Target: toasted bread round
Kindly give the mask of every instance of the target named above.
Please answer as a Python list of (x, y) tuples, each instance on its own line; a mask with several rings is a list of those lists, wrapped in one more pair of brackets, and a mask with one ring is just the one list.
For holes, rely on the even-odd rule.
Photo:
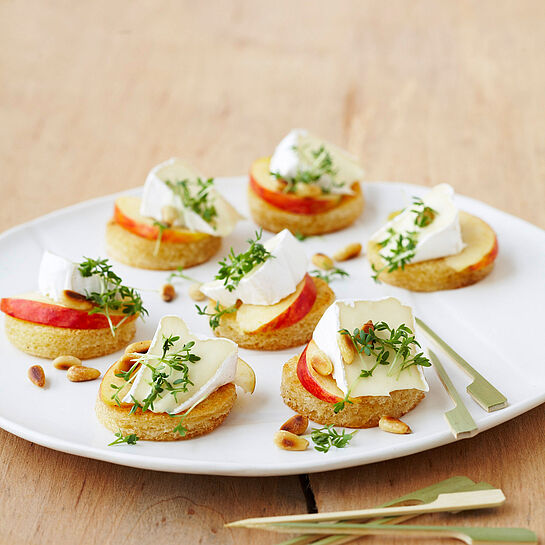
[[(119, 385), (123, 383), (123, 379), (114, 375), (121, 370), (126, 371), (123, 360), (118, 360), (106, 373), (101, 384), (95, 407), (97, 418), (105, 427), (114, 432), (121, 431), (124, 435), (135, 434), (142, 440), (161, 441), (185, 440), (209, 433), (218, 427), (228, 415), (232, 408), (236, 399), (236, 386), (232, 383), (226, 384), (218, 389), (200, 403), (184, 418), (183, 423), (186, 433), (182, 436), (174, 430), (184, 412), (174, 417), (166, 413), (142, 412), (140, 408), (130, 415), (132, 405), (126, 404), (119, 406), (110, 400), (113, 391), (110, 387), (111, 384)], [(121, 390), (120, 397), (125, 394)]]
[(364, 207), (364, 199), (360, 184), (354, 184), (355, 195), (344, 197), (339, 205), (327, 211), (314, 214), (300, 214), (287, 211), (272, 205), (258, 196), (252, 188), (248, 186), (248, 199), (251, 215), (256, 223), (266, 229), (276, 233), (286, 228), (293, 233), (299, 233), (305, 236), (318, 235), (340, 230), (349, 226), (359, 217)]
[(43, 358), (53, 359), (62, 355), (71, 355), (83, 359), (99, 357), (115, 352), (126, 346), (134, 336), (136, 328), (136, 316), (131, 317), (117, 328), (115, 336), (113, 336), (110, 328), (92, 329), (76, 329), (37, 324), (7, 315), (5, 315), (5, 329), (8, 340), (16, 347), (26, 353)]
[(228, 338), (237, 343), (240, 347), (257, 350), (280, 350), (302, 345), (310, 340), (316, 325), (325, 311), (334, 301), (335, 295), (326, 282), (318, 278), (313, 278), (317, 291), (316, 299), (310, 311), (299, 321), (287, 327), (263, 332), (249, 333), (242, 331), (237, 322), (235, 313), (223, 315), (220, 320), (220, 324), (214, 331), (216, 336)]
[[(389, 284), (413, 291), (428, 292), (465, 287), (475, 283), (486, 277), (492, 271), (498, 251), (497, 237), (491, 227), (481, 219), (466, 212), (460, 211), (460, 223), (463, 241), (467, 245), (459, 254), (405, 265), (404, 269), (398, 269), (392, 272), (382, 271), (379, 275), (379, 280)], [(367, 247), (367, 256), (370, 263), (379, 271), (385, 264), (379, 253), (380, 247), (376, 242), (370, 241)]]
[(283, 367), (281, 383), (281, 395), (285, 403), (291, 408), (300, 414), (306, 415), (313, 421), (323, 425), (330, 425), (354, 428), (368, 428), (377, 426), (381, 416), (388, 416), (399, 418), (415, 407), (426, 396), (423, 391), (415, 389), (394, 390), (389, 396), (364, 396), (351, 399), (354, 403), (345, 405), (344, 409), (336, 414), (333, 409), (334, 404), (322, 400), (314, 396), (303, 387), (297, 375), (297, 365), (299, 356), (294, 356)]
[(112, 220), (106, 226), (106, 241), (107, 251), (110, 256), (123, 263), (133, 267), (158, 270), (173, 270), (179, 267), (188, 268), (206, 262), (221, 248), (221, 237), (208, 235), (191, 242), (181, 242), (161, 241), (158, 250), (156, 240), (151, 240), (132, 233)]

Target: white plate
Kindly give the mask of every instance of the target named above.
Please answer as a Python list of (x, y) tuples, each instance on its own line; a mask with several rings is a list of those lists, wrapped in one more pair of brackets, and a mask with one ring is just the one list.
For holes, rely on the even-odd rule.
[[(442, 414), (453, 406), (433, 370), (425, 370), (431, 389), (423, 402), (403, 419), (414, 429), (411, 435), (397, 436), (374, 429), (359, 431), (346, 449), (333, 449), (326, 454), (310, 449), (303, 452), (281, 451), (272, 444), (273, 433), (293, 413), (280, 399), (279, 388), (282, 364), (301, 349), (272, 352), (241, 350), (241, 355), (257, 372), (257, 387), (253, 396), (241, 393), (229, 417), (217, 430), (206, 436), (188, 441), (157, 443), (140, 441), (137, 445), (107, 446), (114, 436), (95, 419), (94, 406), (99, 382), (70, 383), (63, 372), (54, 369), (50, 361), (32, 357), (16, 350), (0, 333), (0, 385), (0, 427), (23, 438), (59, 451), (141, 468), (175, 472), (249, 476), (282, 475), (337, 469), (399, 457), (454, 441)], [(545, 232), (528, 223), (469, 198), (457, 197), (459, 207), (481, 217), (497, 231), (500, 249), (496, 266), (491, 275), (476, 285), (458, 290), (419, 294), (372, 282), (365, 256), (342, 264), (351, 277), (331, 283), (338, 297), (379, 298), (390, 294), (411, 305), (417, 314), (508, 397), (509, 407), (488, 415), (464, 393), (469, 380), (441, 351), (437, 351), (482, 432), (545, 402), (545, 356), (537, 346), (542, 339), (543, 314), (545, 307)], [(112, 212), (115, 194), (63, 209), (11, 230), (0, 236), (0, 293), (3, 297), (36, 290), (39, 259), (44, 248), (77, 260), (83, 256), (105, 256), (104, 227)], [(329, 235), (307, 239), (304, 244), (309, 256), (318, 250), (329, 254), (350, 241), (365, 242), (389, 212), (406, 205), (408, 195), (422, 195), (423, 187), (394, 183), (368, 183), (364, 186), (366, 209), (354, 227)], [(154, 291), (144, 291), (143, 298), (151, 316), (139, 323), (135, 340), (150, 339), (161, 315), (178, 312), (195, 332), (210, 334), (206, 318), (196, 314), (185, 285), (179, 285), (179, 297), (168, 305)], [(129, 285), (156, 291), (165, 281), (168, 273), (133, 269), (114, 262), (115, 269)], [(218, 187), (247, 216), (246, 177), (217, 179)], [(245, 220), (224, 241), (218, 260), (232, 247), (239, 251), (255, 230), (255, 224)], [(26, 377), (28, 367), (36, 362), (43, 365), (48, 381), (47, 389), (37, 389)], [(217, 268), (216, 260), (192, 269), (189, 274), (201, 280), (211, 279)], [(104, 372), (116, 359), (115, 354), (89, 362)]]

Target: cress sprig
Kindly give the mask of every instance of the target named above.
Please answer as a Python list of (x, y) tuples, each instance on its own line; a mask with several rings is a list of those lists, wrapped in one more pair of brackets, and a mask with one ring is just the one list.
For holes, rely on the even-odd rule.
[(111, 446), (125, 443), (129, 445), (135, 445), (140, 438), (135, 434), (129, 434), (124, 436), (121, 430), (113, 435), (117, 438), (115, 440), (108, 444), (108, 446)]
[(425, 205), (421, 198), (413, 197), (413, 207), (411, 211), (416, 214), (414, 222), (418, 227), (422, 228), (427, 226), (431, 224), (434, 220), (437, 214), (437, 211), (430, 207)]
[[(298, 170), (295, 176), (291, 177), (283, 177), (277, 172), (271, 171), (271, 175), (277, 179), (285, 182), (286, 184), (283, 189), (284, 192), (291, 193), (295, 191), (297, 184), (314, 184), (320, 180), (323, 176), (328, 175), (333, 179), (336, 176), (337, 172), (333, 165), (333, 160), (330, 154), (323, 145), (316, 149), (307, 151), (296, 146), (292, 147), (295, 151), (300, 153), (308, 162), (308, 166)], [(322, 187), (323, 193), (329, 193), (330, 189)], [(333, 182), (333, 186), (342, 186), (339, 183)]]
[(344, 429), (340, 434), (332, 425), (321, 428), (313, 428), (311, 434), (311, 440), (313, 441), (315, 450), (322, 452), (328, 452), (331, 447), (340, 448), (345, 448), (356, 433), (357, 432), (347, 433)]
[[(385, 263), (384, 267), (378, 268), (373, 264), (371, 266), (374, 273), (371, 277), (378, 283), (380, 273), (386, 270), (390, 273), (398, 269), (404, 270), (405, 266), (412, 261), (416, 254), (416, 248), (418, 241), (418, 234), (417, 230), (412, 230), (401, 233), (399, 233), (390, 227), (387, 231), (388, 236), (378, 243), (381, 248), (390, 247), (387, 255), (380, 254)], [(421, 198), (413, 197), (413, 202), (411, 212), (415, 214), (414, 221), (414, 225), (418, 228), (423, 228), (429, 226), (435, 219), (437, 215), (437, 211), (430, 207), (425, 205)]]
[[(187, 342), (178, 351), (168, 352), (181, 337), (171, 335), (167, 337), (163, 336), (162, 354), (158, 356), (147, 353), (136, 359), (134, 364), (128, 371), (116, 373), (116, 377), (122, 378), (126, 383), (119, 385), (111, 384), (110, 386), (114, 391), (112, 397), (120, 406), (119, 391), (129, 382), (133, 382), (134, 372), (138, 366), (144, 365), (150, 369), (152, 375), (149, 384), (151, 389), (149, 394), (140, 402), (131, 396), (133, 403), (130, 414), (134, 414), (138, 408), (145, 412), (154, 408), (154, 404), (158, 399), (170, 394), (178, 402), (177, 395), (188, 391), (189, 386), (195, 385), (189, 378), (189, 365), (198, 362), (201, 358), (190, 351), (195, 345), (194, 341)], [(185, 430), (180, 421), (173, 431), (185, 436)], [(171, 381), (171, 376), (174, 371), (181, 373), (175, 380)]]
[(180, 279), (194, 282), (195, 283), (200, 283), (199, 281), (185, 274), (184, 271), (183, 267), (179, 266), (175, 271), (169, 274), (167, 278), (167, 282), (170, 283), (176, 280)]
[(214, 279), (224, 281), (225, 288), (229, 291), (235, 290), (242, 278), (255, 267), (270, 258), (274, 257), (264, 246), (260, 241), (262, 236), (262, 230), (255, 231), (255, 239), (246, 240), (250, 245), (247, 251), (239, 254), (235, 254), (232, 246), (227, 257), (219, 262), (220, 268)]
[[(371, 377), (378, 365), (389, 365), (387, 375), (399, 377), (400, 373), (409, 367), (419, 365), (423, 367), (431, 366), (430, 362), (423, 352), (419, 352), (413, 355), (413, 350), (420, 346), (412, 330), (404, 324), (392, 329), (386, 322), (382, 321), (375, 324), (368, 322), (363, 328), (355, 328), (352, 333), (346, 329), (339, 330), (339, 334), (349, 336), (360, 358), (362, 354), (375, 357), (375, 362), (371, 369), (362, 369), (359, 376), (350, 386), (344, 398), (334, 405), (334, 412), (337, 413), (344, 409), (346, 404), (352, 403), (349, 399), (352, 390), (361, 378)], [(376, 334), (381, 331), (386, 331), (389, 336), (385, 338)], [(390, 353), (394, 357), (390, 363)]]
[(215, 227), (215, 219), (218, 214), (210, 196), (210, 190), (215, 179), (211, 178), (204, 180), (199, 177), (194, 181), (199, 190), (193, 195), (190, 190), (190, 181), (187, 179), (173, 182), (168, 180), (164, 182), (180, 200), (183, 206), (191, 210), (200, 216), (205, 221)]
[(208, 310), (208, 307), (203, 306), (202, 309), (199, 305), (195, 305), (195, 306), (199, 315), (209, 316), (209, 323), (210, 327), (214, 330), (220, 325), (220, 320), (223, 315), (233, 313), (237, 311), (237, 306), (233, 305), (228, 307), (221, 307), (218, 301), (215, 306), (210, 313)]
[[(96, 292), (86, 293), (86, 298), (94, 304), (93, 308), (87, 312), (90, 314), (103, 314), (107, 320), (113, 335), (115, 336), (116, 329), (122, 325), (129, 317), (138, 314), (143, 316), (148, 314), (148, 311), (144, 308), (142, 299), (138, 292), (133, 288), (123, 285), (120, 277), (113, 272), (112, 267), (108, 262), (108, 259), (93, 259), (85, 257), (85, 261), (81, 262), (78, 266), (79, 271), (83, 277), (90, 277), (95, 275), (99, 277), (101, 285), (100, 292)], [(125, 317), (115, 325), (112, 322), (110, 313), (121, 310)]]
[(159, 251), (162, 240), (163, 234), (166, 229), (168, 229), (169, 225), (167, 223), (161, 222), (157, 220), (154, 220), (152, 224), (158, 228), (158, 234), (154, 248), (153, 255), (157, 256)]
[(337, 279), (345, 278), (349, 276), (349, 272), (337, 267), (335, 267), (329, 270), (313, 270), (309, 273), (313, 276), (321, 279), (328, 283), (328, 284), (334, 280)]

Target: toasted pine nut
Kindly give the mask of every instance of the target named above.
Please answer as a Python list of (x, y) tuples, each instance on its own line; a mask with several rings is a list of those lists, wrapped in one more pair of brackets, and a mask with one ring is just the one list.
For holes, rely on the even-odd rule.
[(321, 351), (312, 339), (307, 346), (306, 357), (308, 362), (313, 368), (316, 372), (323, 376), (329, 376), (333, 371), (333, 365), (331, 361), (324, 352)]
[(78, 310), (89, 310), (93, 308), (93, 304), (83, 295), (77, 292), (70, 290), (63, 290), (61, 297), (61, 303), (71, 308)]
[(373, 320), (368, 320), (361, 329), (362, 329), (364, 333), (369, 333), (369, 330), (374, 330), (374, 325), (372, 321)]
[(410, 427), (405, 423), (398, 419), (390, 416), (382, 416), (379, 421), (379, 428), (387, 432), (397, 434), (410, 434), (412, 431)]
[(166, 302), (171, 302), (176, 296), (176, 291), (173, 285), (167, 283), (162, 286), (161, 291), (161, 295), (162, 299)]
[(169, 227), (173, 225), (178, 218), (179, 214), (175, 207), (168, 205), (164, 205), (161, 210), (161, 216), (163, 223), (169, 226)]
[(69, 381), (76, 382), (81, 382), (94, 380), (98, 378), (101, 374), (99, 370), (94, 368), (78, 365), (76, 365), (69, 368), (67, 372), (67, 377)]
[(340, 333), (337, 333), (337, 342), (343, 359), (346, 364), (350, 364), (354, 361), (355, 353), (355, 349), (352, 340), (348, 335), (344, 335)]
[(82, 363), (80, 359), (74, 356), (68, 355), (63, 355), (65, 356), (60, 356), (53, 360), (53, 366), (57, 369), (62, 370), (66, 370), (75, 365), (81, 365)]
[(346, 246), (334, 254), (333, 257), (336, 261), (345, 261), (356, 257), (360, 255), (363, 246), (359, 243), (351, 243)]
[(125, 354), (129, 354), (138, 353), (142, 354), (147, 352), (151, 344), (150, 339), (145, 341), (140, 341), (129, 344), (125, 349)]
[(322, 253), (317, 253), (312, 256), (312, 263), (321, 269), (326, 270), (332, 269), (334, 265), (333, 260), (328, 256)]
[(304, 434), (308, 427), (308, 423), (309, 421), (307, 416), (296, 414), (290, 418), (282, 425), (280, 429), (294, 434), (298, 436)]
[(283, 191), (284, 187), (287, 185), (285, 181), (276, 178), (272, 176), (271, 175), (271, 180), (270, 184), (271, 188), (272, 189), (276, 191)]
[(308, 197), (313, 198), (318, 197), (322, 195), (322, 191), (321, 187), (315, 184), (297, 183), (295, 190), (295, 194), (300, 197)]
[(307, 440), (292, 433), (284, 430), (280, 430), (275, 433), (274, 438), (274, 442), (276, 446), (284, 450), (297, 451), (301, 451), (306, 450), (309, 444)]
[(189, 296), (195, 301), (202, 301), (206, 299), (206, 295), (200, 291), (200, 284), (195, 283), (189, 286), (188, 292)]
[(28, 370), (28, 377), (32, 383), (41, 388), (45, 387), (45, 374), (43, 368), (39, 365), (32, 365)]

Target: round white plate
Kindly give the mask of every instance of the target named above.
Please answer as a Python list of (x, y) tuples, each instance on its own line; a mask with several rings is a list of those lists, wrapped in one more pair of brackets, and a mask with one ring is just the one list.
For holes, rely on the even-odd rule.
[[(217, 430), (207, 436), (187, 441), (157, 443), (140, 441), (135, 445), (107, 446), (114, 436), (98, 422), (93, 411), (99, 382), (70, 383), (62, 371), (55, 370), (49, 360), (41, 360), (16, 350), (0, 332), (0, 386), (0, 426), (15, 435), (56, 450), (140, 468), (176, 472), (247, 476), (282, 475), (330, 470), (381, 461), (425, 450), (454, 441), (443, 414), (453, 406), (432, 368), (425, 370), (431, 390), (422, 403), (403, 418), (413, 429), (412, 435), (391, 435), (376, 428), (358, 431), (348, 447), (323, 454), (310, 448), (301, 453), (278, 450), (272, 443), (273, 433), (293, 413), (280, 399), (279, 388), (282, 364), (301, 349), (272, 352), (241, 350), (241, 357), (254, 368), (258, 384), (253, 397), (241, 392), (231, 414)], [(458, 290), (420, 294), (373, 283), (365, 256), (342, 264), (351, 277), (330, 284), (338, 297), (376, 298), (391, 295), (412, 306), (415, 312), (509, 398), (506, 409), (486, 414), (464, 391), (470, 380), (444, 354), (437, 352), (482, 432), (545, 402), (545, 358), (539, 344), (543, 339), (542, 328), (545, 309), (545, 232), (527, 222), (460, 195), (456, 200), (459, 207), (481, 217), (497, 231), (500, 249), (497, 264), (491, 275), (476, 285)], [(72, 258), (105, 256), (104, 227), (111, 215), (116, 194), (66, 208), (5, 232), (0, 238), (0, 296), (5, 297), (36, 290), (39, 260), (44, 249)], [(404, 207), (411, 195), (423, 195), (425, 188), (405, 184), (377, 182), (364, 184), (366, 207), (356, 225), (337, 233), (308, 239), (303, 243), (309, 256), (318, 251), (330, 254), (347, 243), (360, 240), (364, 244), (390, 211)], [(156, 290), (166, 281), (168, 273), (134, 269), (114, 262), (114, 268), (127, 284), (143, 289), (144, 302), (150, 313), (145, 322), (139, 321), (135, 340), (150, 339), (161, 315), (179, 313), (195, 332), (211, 334), (206, 318), (197, 315), (184, 283), (178, 284), (179, 297), (172, 303), (163, 302)], [(218, 261), (233, 246), (237, 252), (254, 233), (256, 226), (249, 220), (241, 222), (233, 234), (225, 239), (216, 260), (190, 270), (189, 275), (203, 281), (213, 278)], [(245, 177), (217, 179), (218, 188), (248, 217)], [(44, 367), (48, 386), (40, 390), (26, 378), (28, 366), (38, 363)], [(114, 354), (88, 362), (104, 372), (118, 357)]]

